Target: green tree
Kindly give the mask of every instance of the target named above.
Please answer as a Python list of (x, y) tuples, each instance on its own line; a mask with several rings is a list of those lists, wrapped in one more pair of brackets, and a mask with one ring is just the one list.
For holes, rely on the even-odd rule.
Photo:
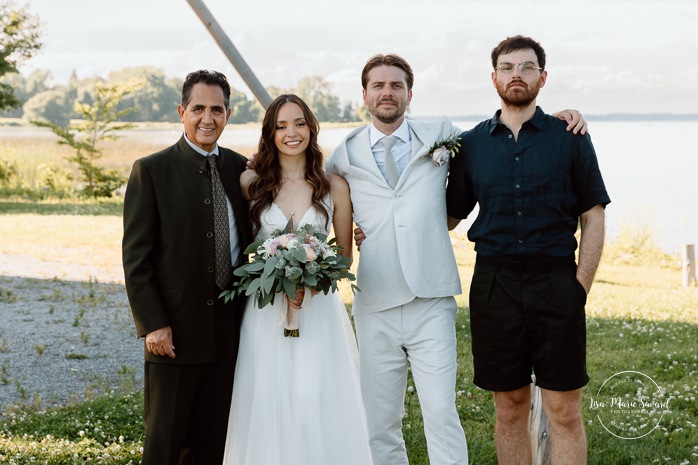
[(340, 107), (339, 98), (331, 93), (331, 84), (320, 76), (312, 76), (301, 79), (297, 84), (295, 93), (305, 101), (311, 109), (319, 121), (326, 122), (331, 122), (340, 121)]
[(37, 94), (49, 90), (48, 83), (51, 78), (51, 72), (44, 70), (35, 70), (27, 77), (19, 73), (11, 73), (4, 76), (0, 77), (0, 83), (6, 84), (14, 90), (14, 95), (19, 102), (19, 106), (15, 108), (3, 111), (0, 111), (0, 116), (9, 117), (14, 117), (19, 118), (23, 116), (23, 105), (32, 97)]
[(8, 161), (0, 158), (0, 188), (5, 187), (11, 187), (11, 184), (16, 180), (18, 173), (17, 166), (15, 162)]
[(371, 121), (371, 115), (369, 111), (367, 106), (363, 104), (360, 104), (356, 106), (356, 113), (360, 121), (364, 122), (368, 122), (367, 123)]
[(136, 110), (124, 117), (124, 121), (171, 122), (179, 121), (176, 110), (180, 97), (179, 88), (172, 86), (167, 80), (163, 70), (152, 67), (132, 67), (110, 73), (108, 82), (114, 85), (135, 80), (140, 80), (144, 83), (124, 98), (117, 108), (124, 109), (134, 107)]
[(97, 166), (96, 162), (103, 156), (99, 145), (105, 140), (114, 140), (119, 138), (118, 132), (133, 127), (132, 123), (116, 123), (122, 118), (132, 112), (135, 108), (117, 109), (124, 96), (130, 94), (143, 83), (137, 82), (132, 82), (115, 85), (96, 85), (93, 103), (76, 103), (75, 109), (82, 118), (82, 122), (66, 127), (61, 127), (54, 124), (41, 121), (31, 121), (35, 125), (49, 128), (61, 139), (57, 142), (62, 145), (67, 145), (75, 149), (75, 154), (67, 159), (77, 164), (84, 183), (82, 193), (87, 196), (98, 197), (111, 197), (117, 189), (123, 185), (125, 179), (118, 171)]
[(69, 125), (73, 111), (74, 94), (70, 92), (64, 87), (58, 87), (53, 89), (38, 93), (27, 100), (23, 107), (23, 119), (31, 121), (40, 121), (64, 127)]
[[(10, 1), (3, 1), (0, 5), (0, 26), (2, 30), (0, 37), (0, 77), (10, 73), (17, 73), (17, 65), (29, 59), (39, 50), (42, 45), (40, 41), (40, 23), (37, 17), (30, 14), (26, 5), (20, 8)], [(14, 94), (12, 86), (0, 81), (0, 111), (17, 107), (21, 103)]]
[(259, 120), (260, 116), (261, 105), (255, 105), (256, 100), (251, 100), (247, 98), (246, 94), (231, 87), (231, 93), (229, 105), (232, 111), (229, 122), (238, 124), (241, 123), (254, 122)]
[(342, 122), (369, 122), (371, 118), (367, 108), (362, 104), (355, 104), (350, 101), (345, 101), (344, 105), (342, 108), (340, 117)]

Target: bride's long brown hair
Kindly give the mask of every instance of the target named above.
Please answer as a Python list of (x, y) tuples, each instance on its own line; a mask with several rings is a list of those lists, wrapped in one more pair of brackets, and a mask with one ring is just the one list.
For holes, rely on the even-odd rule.
[(248, 191), (251, 202), (250, 213), (253, 229), (253, 234), (257, 234), (261, 228), (261, 213), (270, 206), (278, 194), (282, 184), (281, 167), (279, 162), (278, 151), (274, 139), (279, 108), (286, 103), (296, 103), (301, 109), (310, 132), (309, 144), (306, 153), (305, 180), (310, 184), (313, 190), (311, 206), (323, 214), (326, 220), (326, 226), (329, 221), (327, 209), (323, 201), (330, 192), (330, 183), (323, 169), (323, 158), (322, 151), (317, 141), (319, 129), (319, 123), (307, 104), (300, 98), (293, 94), (283, 94), (275, 99), (267, 109), (262, 125), (262, 129), (257, 154), (255, 158), (255, 170), (258, 176), (250, 185)]

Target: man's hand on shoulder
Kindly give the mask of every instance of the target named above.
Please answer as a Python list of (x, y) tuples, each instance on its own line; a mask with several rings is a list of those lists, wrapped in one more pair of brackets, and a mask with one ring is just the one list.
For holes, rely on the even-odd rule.
[(567, 109), (552, 114), (552, 116), (565, 121), (568, 123), (567, 130), (568, 131), (572, 130), (573, 134), (578, 134), (585, 135), (587, 131), (587, 124), (579, 111), (575, 110)]
[(246, 164), (246, 168), (249, 170), (254, 170), (255, 168), (255, 163), (254, 161), (256, 157), (257, 153), (256, 152), (254, 153), (248, 157), (248, 160)]

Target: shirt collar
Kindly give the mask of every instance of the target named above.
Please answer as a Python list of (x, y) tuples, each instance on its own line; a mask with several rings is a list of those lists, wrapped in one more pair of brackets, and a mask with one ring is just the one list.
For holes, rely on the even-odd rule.
[(203, 149), (194, 143), (190, 140), (185, 131), (184, 136), (184, 137), (189, 146), (198, 153), (204, 156), (215, 155), (216, 157), (219, 153), (219, 149), (217, 144), (215, 145), (213, 150), (212, 152), (208, 152)]
[[(402, 124), (390, 135), (393, 135), (404, 142), (410, 142), (410, 133), (406, 118), (405, 120), (404, 118)], [(387, 136), (379, 130), (371, 123), (369, 126), (369, 139), (372, 148), (383, 138)]]
[[(531, 119), (525, 123), (530, 123), (539, 130), (543, 129), (545, 118), (545, 114), (540, 106), (536, 106), (536, 111)], [(496, 111), (493, 117), (488, 121), (488, 125), (489, 133), (493, 135), (493, 133), (499, 125), (504, 125), (500, 121), (501, 109)]]

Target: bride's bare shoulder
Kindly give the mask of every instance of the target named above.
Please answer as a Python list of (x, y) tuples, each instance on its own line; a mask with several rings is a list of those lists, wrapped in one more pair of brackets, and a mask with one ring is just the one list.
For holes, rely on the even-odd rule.
[(331, 190), (338, 192), (348, 192), (349, 187), (347, 181), (341, 176), (330, 173), (326, 173), (327, 177), (330, 183)]
[(333, 174), (327, 174), (328, 178), (330, 182), (330, 194), (332, 201), (336, 204), (344, 202), (348, 202), (350, 197), (349, 186), (346, 180), (341, 176)]

